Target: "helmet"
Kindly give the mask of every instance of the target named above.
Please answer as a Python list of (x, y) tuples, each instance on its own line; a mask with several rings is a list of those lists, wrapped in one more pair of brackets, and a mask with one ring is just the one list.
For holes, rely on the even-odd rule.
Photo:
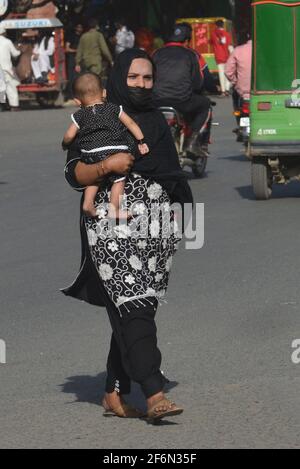
[(170, 42), (185, 42), (186, 40), (190, 41), (192, 37), (192, 27), (187, 23), (180, 23), (182, 24), (177, 24), (174, 29), (173, 33), (169, 39)]

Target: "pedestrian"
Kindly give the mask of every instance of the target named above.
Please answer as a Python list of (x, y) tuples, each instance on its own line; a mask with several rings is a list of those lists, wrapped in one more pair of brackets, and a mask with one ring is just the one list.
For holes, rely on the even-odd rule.
[(0, 65), (0, 111), (4, 110), (3, 109), (3, 104), (7, 103), (6, 102), (6, 85), (4, 75), (4, 73)]
[[(107, 377), (103, 405), (107, 411), (120, 417), (140, 417), (141, 413), (125, 403), (123, 396), (130, 393), (131, 380), (140, 384), (147, 401), (147, 417), (154, 420), (180, 413), (184, 410), (165, 398), (164, 389), (165, 380), (160, 370), (161, 354), (157, 344), (157, 333), (155, 318), (159, 300), (167, 290), (172, 260), (178, 246), (178, 237), (174, 234), (163, 238), (161, 217), (151, 223), (150, 235), (141, 239), (131, 235), (133, 227), (128, 223), (126, 227), (118, 226), (114, 228), (116, 236), (108, 235), (104, 237), (98, 219), (81, 217), (82, 250), (82, 266), (79, 275), (71, 287), (62, 290), (65, 294), (92, 304), (106, 307), (113, 331), (107, 365)], [(151, 90), (153, 86), (153, 68), (151, 60), (144, 51), (133, 49), (119, 55), (112, 70), (107, 89), (109, 102), (123, 106), (125, 111), (136, 119), (151, 147), (149, 177), (141, 176), (134, 168), (127, 177), (125, 189), (128, 207), (137, 204), (144, 221), (149, 221), (148, 217), (151, 204), (168, 207), (172, 201), (185, 202), (192, 202), (192, 194), (181, 169), (178, 165), (178, 157), (169, 128), (161, 113), (153, 107), (151, 100)], [(69, 152), (66, 173), (67, 180), (77, 189), (90, 184), (99, 184), (103, 176), (112, 173), (127, 173), (133, 163), (133, 157), (127, 154), (112, 155), (101, 164), (86, 165), (80, 161), (80, 150), (75, 145)], [(166, 174), (169, 175), (170, 168), (174, 168), (174, 176), (168, 191), (152, 178), (151, 173), (160, 159), (164, 160)], [(100, 209), (109, 199), (109, 187), (102, 184), (96, 199), (96, 207)]]
[(78, 73), (85, 71), (92, 72), (100, 76), (101, 76), (103, 69), (103, 58), (107, 60), (112, 67), (113, 60), (106, 42), (102, 33), (97, 30), (98, 22), (95, 18), (89, 20), (89, 30), (81, 36), (76, 55), (76, 64), (75, 71)]
[(6, 31), (4, 27), (0, 25), (0, 66), (3, 72), (6, 90), (6, 95), (11, 111), (19, 110), (19, 100), (18, 91), (17, 87), (19, 83), (18, 79), (13, 68), (12, 59), (13, 58), (19, 57), (21, 53), (20, 50), (16, 49), (11, 40), (5, 37)]
[(127, 27), (126, 22), (123, 18), (116, 21), (116, 26), (117, 30), (116, 32), (114, 41), (115, 45), (115, 54), (117, 55), (124, 51), (124, 50), (133, 48), (135, 43), (135, 36), (133, 32)]
[(76, 75), (75, 69), (76, 63), (76, 55), (80, 39), (83, 32), (83, 28), (82, 24), (78, 23), (72, 29), (72, 30), (67, 33), (66, 37), (66, 41), (65, 48), (66, 56), (67, 74), (68, 84), (66, 89), (65, 98), (66, 101), (73, 99), (72, 92), (72, 83)]
[(54, 73), (53, 57), (55, 49), (55, 45), (54, 38), (51, 31), (45, 30), (42, 34), (41, 32), (37, 42), (34, 47), (31, 62), (32, 69), (34, 77), (36, 83), (41, 84), (48, 84), (48, 74), (50, 71)]
[(136, 47), (146, 51), (149, 55), (152, 55), (155, 49), (154, 44), (154, 40), (155, 38), (153, 33), (147, 28), (140, 28), (135, 32)]
[(219, 78), (220, 83), (222, 96), (228, 96), (230, 89), (230, 83), (226, 77), (225, 72), (225, 65), (230, 55), (233, 50), (232, 39), (231, 34), (224, 29), (224, 20), (218, 20), (216, 23), (216, 29), (212, 32), (211, 41), (214, 51), (216, 63), (218, 64)]

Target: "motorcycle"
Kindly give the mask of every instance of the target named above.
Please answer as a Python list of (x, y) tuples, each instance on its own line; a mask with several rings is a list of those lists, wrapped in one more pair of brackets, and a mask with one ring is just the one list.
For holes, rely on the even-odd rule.
[(236, 131), (237, 137), (237, 142), (243, 143), (247, 152), (250, 136), (250, 100), (242, 99), (238, 108), (234, 113), (237, 119), (238, 127)]
[(203, 149), (201, 142), (209, 131), (212, 117), (212, 110), (210, 110), (210, 114), (203, 132), (199, 136), (199, 145), (196, 146), (197, 150), (193, 153), (187, 150), (189, 137), (192, 135), (192, 131), (188, 124), (180, 113), (173, 107), (165, 107), (159, 107), (169, 126), (178, 152), (180, 165), (183, 168), (187, 166), (192, 169), (192, 171), (195, 177), (200, 178), (204, 176), (207, 164), (208, 156), (208, 152)]

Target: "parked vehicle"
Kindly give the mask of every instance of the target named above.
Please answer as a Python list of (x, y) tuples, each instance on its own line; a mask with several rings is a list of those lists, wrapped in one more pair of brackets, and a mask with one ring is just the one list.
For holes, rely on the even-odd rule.
[(53, 58), (54, 70), (54, 74), (49, 73), (49, 82), (43, 85), (33, 82), (27, 83), (21, 83), (18, 88), (20, 97), (20, 100), (27, 100), (31, 98), (36, 99), (41, 107), (49, 107), (53, 106), (66, 84), (66, 71), (65, 62), (64, 39), (63, 24), (57, 18), (49, 19), (39, 19), (18, 18), (14, 19), (8, 19), (1, 22), (7, 31), (8, 35), (15, 43), (22, 43), (22, 33), (28, 30), (40, 30), (47, 29), (53, 31), (55, 46), (55, 50)]
[[(207, 164), (208, 157), (201, 149), (201, 139), (205, 135), (199, 136), (199, 150), (196, 154), (187, 151), (188, 138), (192, 135), (192, 130), (186, 122), (181, 114), (176, 111), (174, 107), (161, 107), (160, 109), (164, 115), (167, 121), (169, 126), (178, 152), (180, 164), (182, 168), (187, 167), (191, 169), (194, 176), (200, 178), (204, 176)], [(207, 127), (207, 133), (209, 130)]]
[(300, 2), (295, 0), (270, 1), (256, 1), (252, 4), (253, 10), (253, 64), (251, 102), (251, 127), (249, 151), (252, 162), (252, 182), (254, 194), (258, 200), (265, 200), (271, 198), (273, 184), (286, 184), (293, 179), (300, 179), (300, 101), (297, 88), (297, 80), (300, 76), (300, 63), (298, 51), (300, 24)]

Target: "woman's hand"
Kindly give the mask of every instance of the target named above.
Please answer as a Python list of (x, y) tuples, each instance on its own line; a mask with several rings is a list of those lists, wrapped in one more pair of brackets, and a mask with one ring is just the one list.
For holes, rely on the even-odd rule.
[(77, 164), (75, 168), (75, 177), (79, 185), (83, 186), (96, 185), (100, 183), (101, 179), (111, 173), (122, 174), (127, 174), (130, 170), (133, 165), (134, 161), (134, 157), (127, 153), (118, 153), (107, 158), (101, 165), (104, 169), (105, 174), (99, 176), (99, 163), (93, 164), (86, 164), (80, 161)]

